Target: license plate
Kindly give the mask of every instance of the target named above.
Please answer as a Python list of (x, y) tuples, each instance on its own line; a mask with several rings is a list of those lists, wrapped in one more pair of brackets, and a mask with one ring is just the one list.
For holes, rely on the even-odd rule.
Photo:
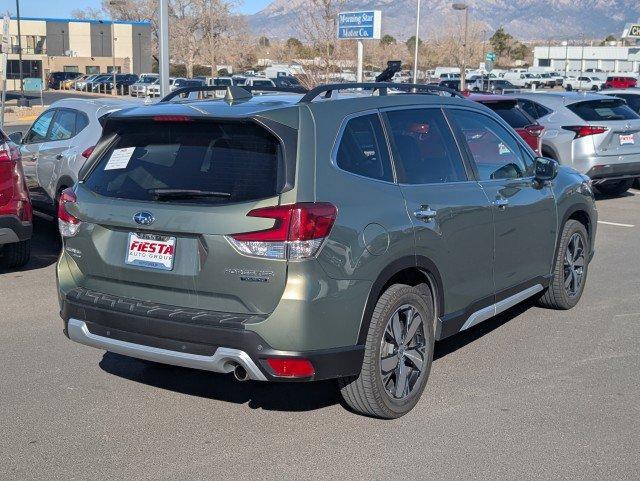
[(634, 135), (635, 134), (629, 134), (627, 135), (620, 135), (620, 145), (622, 145), (635, 144)]
[(176, 242), (176, 237), (154, 235), (152, 234), (144, 234), (130, 233), (129, 236), (125, 264), (154, 269), (170, 271), (173, 267)]

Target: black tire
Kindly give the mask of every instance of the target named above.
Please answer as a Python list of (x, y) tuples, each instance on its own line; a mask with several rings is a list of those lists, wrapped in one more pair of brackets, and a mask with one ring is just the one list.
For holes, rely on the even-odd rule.
[(5, 246), (1, 249), (0, 264), (7, 268), (17, 268), (25, 265), (30, 261), (31, 247), (31, 240), (26, 240), (21, 242), (3, 245)]
[[(575, 220), (568, 220), (563, 229), (558, 247), (551, 283), (538, 300), (538, 304), (542, 307), (560, 310), (567, 310), (572, 308), (579, 302), (586, 283), (588, 271), (588, 257), (590, 252), (589, 239), (587, 231), (584, 225)], [(576, 235), (580, 237), (583, 243), (583, 260), (580, 284), (572, 291), (572, 280), (567, 288), (566, 282), (567, 280), (567, 268), (565, 260), (565, 256), (570, 243)]]
[(613, 197), (622, 195), (630, 189), (634, 182), (634, 179), (621, 179), (623, 180), (605, 182), (601, 184), (596, 185), (595, 187), (598, 192), (604, 195)]
[(565, 90), (568, 91), (572, 91), (573, 89), (571, 84), (568, 84), (565, 86)]
[[(339, 379), (339, 386), (345, 402), (355, 411), (365, 415), (386, 419), (398, 418), (411, 410), (419, 400), (428, 380), (433, 358), (434, 336), (433, 332), (434, 306), (430, 289), (425, 284), (414, 287), (400, 284), (395, 284), (388, 288), (379, 299), (372, 315), (366, 342), (362, 369), (358, 376)], [(412, 306), (422, 319), (422, 328), (419, 334), (424, 351), (421, 361), (421, 369), (415, 370), (418, 365), (410, 363), (410, 375), (415, 375), (413, 385), (409, 386), (410, 381), (405, 381), (408, 387), (407, 395), (400, 398), (393, 397), (385, 386), (381, 369), (381, 361), (382, 351), (388, 335), (387, 327), (395, 313), (408, 305)], [(393, 379), (394, 386), (397, 379), (397, 373), (403, 371), (398, 361), (398, 367), (389, 370), (386, 387)], [(405, 356), (400, 356), (404, 369), (408, 369)], [(389, 358), (398, 356), (401, 348), (404, 354), (404, 347), (399, 348)]]
[(633, 184), (633, 188), (638, 189), (640, 189), (640, 178), (635, 178)]

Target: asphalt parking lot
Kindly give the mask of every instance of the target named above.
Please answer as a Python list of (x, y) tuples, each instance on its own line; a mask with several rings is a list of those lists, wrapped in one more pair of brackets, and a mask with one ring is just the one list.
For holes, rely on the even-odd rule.
[(24, 270), (0, 273), (0, 480), (50, 479), (386, 479), (400, 477), (424, 479), (637, 479), (640, 468), (640, 241), (640, 191), (632, 190), (623, 198), (598, 200), (599, 226), (595, 256), (582, 302), (570, 312), (549, 311), (526, 304), (437, 345), (436, 359), (424, 397), (413, 411), (397, 421), (382, 421), (358, 416), (344, 409), (331, 382), (304, 385), (239, 383), (229, 376), (149, 364), (72, 343), (63, 336), (56, 297), (54, 265), (60, 245), (53, 224), (36, 220), (33, 259)]

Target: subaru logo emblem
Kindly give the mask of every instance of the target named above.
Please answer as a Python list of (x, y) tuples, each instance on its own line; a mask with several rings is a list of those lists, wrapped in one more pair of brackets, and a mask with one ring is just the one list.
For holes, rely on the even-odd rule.
[(155, 218), (151, 213), (147, 212), (138, 212), (133, 216), (133, 220), (138, 224), (141, 225), (148, 226), (154, 223), (155, 219)]

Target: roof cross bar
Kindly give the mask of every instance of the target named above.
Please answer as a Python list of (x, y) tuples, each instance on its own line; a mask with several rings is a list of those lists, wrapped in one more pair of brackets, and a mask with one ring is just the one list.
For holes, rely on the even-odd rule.
[(159, 102), (168, 102), (175, 98), (185, 94), (189, 94), (194, 92), (221, 91), (226, 91), (226, 100), (239, 100), (252, 98), (252, 92), (274, 92), (289, 93), (306, 94), (309, 90), (301, 86), (299, 87), (276, 87), (266, 86), (262, 87), (256, 86), (191, 86), (177, 89), (162, 98)]
[(447, 93), (452, 96), (464, 98), (462, 94), (454, 90), (437, 85), (396, 83), (388, 82), (377, 82), (363, 83), (353, 82), (351, 83), (340, 83), (319, 85), (311, 90), (302, 97), (299, 103), (307, 103), (312, 101), (321, 95), (326, 99), (331, 98), (334, 91), (350, 90), (355, 89), (372, 90), (372, 93), (378, 92), (381, 95), (387, 95), (389, 89), (407, 91), (407, 93), (415, 93), (422, 94), (424, 93), (435, 94), (439, 92)]

